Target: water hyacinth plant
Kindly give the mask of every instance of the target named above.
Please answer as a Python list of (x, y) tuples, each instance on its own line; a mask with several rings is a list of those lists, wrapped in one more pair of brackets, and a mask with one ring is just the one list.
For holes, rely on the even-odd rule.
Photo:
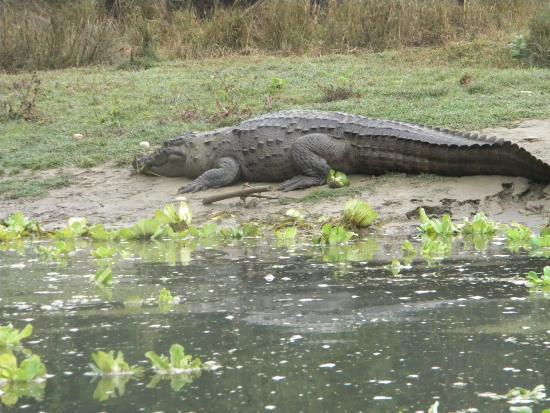
[(190, 209), (186, 202), (182, 201), (177, 208), (173, 204), (169, 204), (165, 205), (163, 209), (156, 212), (155, 217), (161, 224), (166, 224), (170, 226), (173, 230), (178, 231), (184, 230), (190, 226), (192, 221), (192, 214)]
[(451, 218), (448, 214), (444, 214), (441, 220), (435, 218), (431, 219), (428, 217), (424, 209), (425, 208), (419, 208), (419, 216), (421, 223), (420, 230), (425, 233), (429, 236), (446, 236), (453, 235), (459, 232), (459, 229), (452, 222)]
[(17, 348), (21, 347), (21, 341), (30, 337), (33, 331), (33, 325), (28, 324), (21, 330), (14, 328), (12, 324), (9, 324), (4, 326), (0, 326), (0, 352), (4, 349), (10, 349)]
[(545, 266), (541, 275), (534, 271), (529, 271), (526, 277), (530, 288), (537, 290), (550, 291), (550, 266)]
[(98, 246), (93, 252), (92, 250), (92, 255), (96, 258), (100, 259), (104, 259), (113, 257), (117, 252), (117, 248), (113, 247), (105, 246)]
[(28, 383), (44, 377), (46, 374), (46, 368), (38, 355), (31, 355), (30, 357), (26, 358), (19, 364), (17, 358), (14, 354), (5, 352), (7, 353), (0, 354), (0, 380), (3, 380), (9, 383)]
[(140, 374), (144, 371), (141, 367), (131, 366), (124, 360), (124, 354), (120, 351), (117, 352), (115, 357), (115, 351), (112, 350), (108, 352), (98, 351), (92, 354), (92, 358), (95, 364), (91, 363), (89, 365), (92, 370), (92, 374), (99, 376), (106, 376), (129, 375)]
[(113, 282), (112, 271), (111, 267), (106, 267), (97, 271), (93, 279), (93, 283), (97, 286), (102, 287), (107, 287), (111, 286)]
[(0, 230), (3, 230), (0, 233), (11, 233), (18, 237), (24, 237), (29, 236), (35, 234), (40, 234), (41, 232), (39, 224), (35, 221), (28, 218), (21, 212), (16, 212), (4, 220), (0, 220)]
[(344, 208), (343, 217), (343, 221), (347, 226), (359, 228), (365, 228), (371, 225), (375, 222), (378, 217), (378, 213), (371, 208), (367, 203), (359, 200), (352, 200), (347, 202)]
[(198, 358), (185, 354), (184, 347), (178, 344), (174, 344), (169, 348), (170, 357), (159, 355), (152, 351), (148, 351), (145, 355), (151, 362), (154, 370), (156, 373), (169, 375), (178, 374), (188, 374), (202, 369), (202, 361)]
[(348, 242), (352, 237), (356, 235), (355, 233), (348, 231), (342, 226), (336, 226), (328, 223), (323, 225), (321, 229), (321, 234), (313, 239), (314, 242), (323, 245), (330, 245), (343, 244)]
[(66, 257), (75, 250), (75, 246), (74, 242), (70, 241), (63, 241), (59, 240), (61, 241), (56, 241), (53, 245), (47, 246), (40, 245), (36, 247), (36, 251), (42, 258), (50, 260), (54, 260), (58, 259), (62, 257)]
[(494, 221), (488, 219), (485, 214), (480, 212), (475, 215), (471, 222), (466, 218), (462, 228), (462, 234), (487, 234), (485, 235), (494, 234), (499, 230), (499, 224)]
[(389, 266), (388, 267), (393, 276), (396, 277), (400, 275), (401, 270), (403, 267), (400, 262), (400, 261), (396, 259), (392, 259), (392, 260)]

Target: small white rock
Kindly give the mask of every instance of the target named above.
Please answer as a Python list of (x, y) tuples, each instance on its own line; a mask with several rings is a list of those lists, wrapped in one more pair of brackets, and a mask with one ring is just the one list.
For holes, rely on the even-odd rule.
[(73, 138), (79, 140), (83, 139), (84, 137), (84, 135), (79, 133), (75, 133), (74, 135), (73, 133)]
[(139, 146), (144, 149), (148, 149), (150, 147), (150, 143), (147, 141), (144, 141), (140, 142)]

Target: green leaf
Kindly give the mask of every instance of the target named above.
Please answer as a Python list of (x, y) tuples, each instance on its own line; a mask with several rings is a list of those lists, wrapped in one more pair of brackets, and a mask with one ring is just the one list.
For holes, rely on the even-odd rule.
[(396, 259), (393, 259), (389, 267), (390, 270), (393, 276), (395, 277), (399, 275), (402, 267), (400, 261)]
[(4, 326), (0, 326), (0, 348), (5, 347), (9, 348), (19, 346), (21, 341), (31, 336), (33, 329), (32, 325), (28, 324), (20, 331), (15, 328), (10, 324)]
[(92, 354), (92, 358), (96, 365), (90, 364), (90, 366), (95, 374), (100, 375), (123, 375), (140, 374), (142, 371), (141, 367), (131, 366), (124, 360), (124, 354), (120, 351), (115, 356), (115, 352), (111, 350), (110, 352), (98, 351)]
[(168, 289), (164, 288), (160, 291), (158, 302), (160, 304), (172, 304), (174, 303), (174, 299), (171, 293)]
[(200, 236), (205, 238), (209, 238), (217, 236), (217, 231), (218, 227), (216, 223), (206, 223), (201, 227)]
[(106, 267), (97, 271), (94, 277), (94, 278), (93, 282), (97, 285), (102, 286), (109, 286), (113, 283), (112, 271), (111, 267)]
[(113, 247), (104, 246), (100, 246), (93, 251), (92, 250), (92, 255), (96, 258), (102, 259), (109, 258), (110, 258), (116, 254), (117, 250), (117, 249)]
[(93, 226), (88, 229), (89, 234), (92, 239), (98, 241), (107, 241), (111, 239), (112, 238), (112, 234), (108, 231), (105, 228), (103, 224), (98, 224)]
[(170, 351), (170, 363), (172, 367), (177, 368), (184, 368), (186, 367), (182, 365), (185, 360), (186, 356), (185, 357), (184, 347), (178, 344), (173, 344), (170, 348), (169, 353)]
[(471, 222), (467, 219), (465, 220), (462, 231), (465, 234), (492, 234), (496, 233), (500, 225), (494, 221), (489, 220), (483, 213), (477, 213)]
[(247, 223), (243, 223), (241, 226), (242, 233), (244, 237), (257, 237), (261, 236), (262, 232), (262, 228), (261, 227), (258, 223), (253, 222), (249, 222)]
[(152, 363), (155, 370), (162, 371), (168, 371), (170, 367), (170, 363), (167, 357), (162, 355), (158, 356), (155, 352), (151, 351), (149, 351), (145, 353), (145, 355)]
[(412, 257), (416, 256), (417, 252), (415, 248), (411, 242), (407, 240), (403, 243), (402, 248), (403, 255), (408, 256), (412, 256)]
[(17, 372), (15, 376), (15, 381), (22, 382), (29, 382), (46, 374), (46, 368), (40, 359), (40, 357), (36, 355), (33, 355), (28, 358), (22, 361), (20, 367)]

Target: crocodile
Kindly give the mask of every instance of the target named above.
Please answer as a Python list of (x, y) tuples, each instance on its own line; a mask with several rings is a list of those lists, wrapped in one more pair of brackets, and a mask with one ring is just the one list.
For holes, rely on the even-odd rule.
[(506, 140), (470, 133), (464, 133), (390, 120), (377, 120), (345, 113), (304, 110), (295, 110), (267, 114), (241, 122), (237, 126), (223, 128), (208, 132), (188, 133), (169, 140), (152, 154), (136, 156), (132, 165), (139, 173), (173, 177), (184, 176), (195, 180), (179, 189), (180, 193), (192, 192), (229, 185), (237, 181), (282, 182), (279, 189), (287, 191), (325, 184), (330, 169), (349, 174), (358, 173), (376, 175), (388, 172), (429, 173), (452, 176), (489, 175), (522, 176), (538, 182), (550, 183), (550, 165), (537, 158), (516, 144)]

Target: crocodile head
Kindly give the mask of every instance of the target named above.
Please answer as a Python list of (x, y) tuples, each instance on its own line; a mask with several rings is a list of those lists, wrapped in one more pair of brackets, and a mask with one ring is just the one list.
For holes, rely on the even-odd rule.
[(164, 145), (151, 154), (147, 155), (139, 155), (135, 157), (132, 164), (135, 170), (141, 174), (172, 177), (185, 176), (186, 150), (182, 140), (187, 137), (180, 137), (164, 143)]

